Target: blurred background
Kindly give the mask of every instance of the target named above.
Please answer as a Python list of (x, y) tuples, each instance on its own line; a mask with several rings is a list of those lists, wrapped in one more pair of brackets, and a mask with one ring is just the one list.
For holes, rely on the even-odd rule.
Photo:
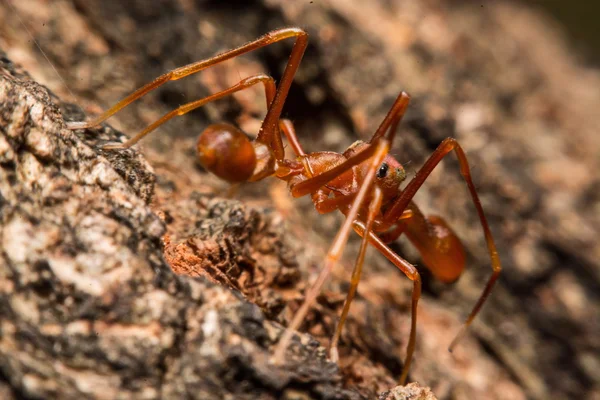
[[(468, 253), (468, 269), (456, 285), (441, 285), (423, 267), (424, 295), (419, 307), (418, 342), (410, 379), (431, 387), (439, 399), (600, 399), (600, 179), (596, 173), (600, 168), (600, 38), (597, 18), (599, 6), (595, 2), (429, 0), (425, 1), (381, 0), (362, 3), (339, 0), (290, 1), (278, 0), (230, 1), (193, 0), (121, 1), (93, 0), (13, 1), (17, 13), (0, 1), (0, 49), (63, 99), (82, 107), (88, 115), (96, 114), (163, 72), (237, 46), (278, 27), (296, 25), (308, 30), (311, 40), (283, 113), (293, 120), (306, 151), (342, 150), (358, 139), (368, 139), (401, 89), (410, 92), (413, 99), (392, 152), (412, 176), (446, 136), (456, 137), (465, 150), (505, 268), (500, 281), (464, 343), (450, 356), (447, 346), (480, 293), (490, 272), (489, 259), (478, 220), (452, 155), (436, 169), (415, 200), (426, 213), (443, 215), (463, 240)], [(408, 333), (410, 282), (373, 250), (341, 344), (343, 384), (368, 399), (391, 387), (399, 374)], [(252, 90), (170, 122), (140, 145), (159, 176), (153, 208), (173, 212), (190, 196), (223, 196), (228, 187), (198, 167), (194, 153), (195, 136), (211, 122), (234, 121), (250, 135), (257, 133), (265, 109), (261, 90)], [(249, 75), (265, 71), (279, 79), (292, 45), (282, 42), (192, 77), (162, 87), (108, 121), (130, 135), (179, 105), (224, 88)], [(342, 219), (339, 214), (318, 215), (309, 199), (291, 199), (284, 184), (274, 179), (242, 187), (236, 198), (262, 212), (278, 212), (286, 222), (304, 282), (314, 277)], [(353, 238), (343, 261), (310, 320), (303, 327), (326, 345), (344, 296), (358, 241)], [(393, 248), (419, 266), (419, 254), (402, 239)], [(285, 323), (296, 304), (281, 294), (286, 307), (276, 318)], [(28, 29), (64, 79), (64, 84), (33, 43)], [(167, 227), (174, 238), (179, 234), (176, 223)]]
[(585, 60), (596, 65), (600, 64), (600, 29), (597, 23), (596, 17), (600, 12), (600, 5), (594, 2), (584, 1), (565, 2), (558, 0), (527, 0), (530, 5), (539, 9), (551, 16), (558, 23), (568, 36), (569, 45), (573, 47), (574, 52), (578, 54)]

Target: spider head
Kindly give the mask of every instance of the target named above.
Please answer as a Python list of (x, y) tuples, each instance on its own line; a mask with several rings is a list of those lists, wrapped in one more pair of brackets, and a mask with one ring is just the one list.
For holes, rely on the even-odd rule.
[(384, 160), (379, 167), (376, 173), (375, 182), (383, 191), (386, 198), (391, 198), (397, 195), (401, 184), (406, 178), (406, 173), (403, 167), (395, 158), (387, 154)]
[[(406, 178), (406, 173), (402, 165), (392, 156), (388, 154), (378, 168), (376, 172), (375, 182), (382, 190), (386, 199), (397, 197), (400, 185)], [(348, 158), (359, 152), (364, 150), (369, 144), (361, 141), (357, 141), (350, 146), (344, 153), (344, 156)], [(368, 160), (356, 167), (360, 172), (360, 176), (364, 178), (370, 165), (370, 160)]]

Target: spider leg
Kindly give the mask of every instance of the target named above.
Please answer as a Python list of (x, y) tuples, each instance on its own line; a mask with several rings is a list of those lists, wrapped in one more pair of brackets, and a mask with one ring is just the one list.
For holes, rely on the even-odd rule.
[(170, 81), (178, 80), (201, 71), (212, 66), (222, 62), (282, 40), (293, 37), (300, 38), (306, 38), (307, 34), (302, 30), (298, 28), (285, 28), (270, 32), (255, 40), (237, 48), (222, 53), (208, 59), (188, 64), (170, 71), (158, 77), (151, 82), (138, 89), (92, 120), (88, 122), (71, 122), (67, 123), (67, 129), (80, 129), (89, 128), (98, 125), (134, 101), (144, 96), (144, 95)]
[(280, 119), (279, 124), (280, 129), (284, 134), (288, 142), (292, 148), (297, 157), (305, 156), (306, 154), (298, 140), (295, 129), (292, 122), (288, 119)]
[(399, 383), (403, 386), (406, 381), (412, 360), (412, 356), (414, 352), (416, 340), (417, 308), (418, 301), (421, 295), (421, 280), (420, 275), (416, 268), (397, 254), (391, 249), (374, 233), (368, 230), (363, 222), (359, 221), (354, 221), (354, 229), (360, 236), (364, 237), (366, 232), (368, 232), (369, 240), (371, 244), (391, 262), (403, 272), (413, 283), (413, 287), (411, 307), (411, 328), (405, 361)]
[[(343, 309), (338, 322), (334, 336), (332, 338), (330, 346), (330, 357), (332, 361), (337, 362), (339, 358), (337, 346), (341, 335), (342, 329), (347, 317), (351, 303), (356, 293), (361, 276), (365, 256), (369, 240), (368, 235), (363, 235), (355, 265), (351, 278), (351, 282), (346, 299), (344, 303)], [(379, 212), (382, 204), (383, 196), (383, 191), (376, 185), (373, 189), (373, 195), (369, 206), (367, 218), (365, 225), (365, 232), (370, 233), (376, 216)]]
[(143, 86), (120, 101), (100, 115), (88, 122), (67, 122), (67, 129), (84, 129), (97, 126), (116, 113), (133, 102), (155, 89), (170, 81), (178, 80), (201, 71), (216, 64), (280, 41), (290, 38), (296, 38), (290, 57), (285, 69), (278, 89), (269, 107), (267, 114), (262, 124), (257, 140), (270, 146), (273, 150), (278, 161), (283, 159), (284, 148), (278, 129), (278, 121), (292, 82), (308, 43), (308, 34), (300, 28), (289, 27), (273, 31), (255, 40), (244, 45), (217, 55), (211, 58), (186, 65), (168, 72), (158, 77), (153, 81)]
[(473, 182), (468, 162), (465, 154), (462, 148), (456, 140), (452, 138), (446, 138), (438, 147), (417, 173), (415, 177), (410, 181), (394, 204), (389, 208), (383, 218), (388, 221), (393, 221), (397, 219), (407, 207), (416, 193), (434, 169), (444, 157), (454, 150), (459, 162), (461, 174), (466, 183), (477, 212), (483, 231), (487, 245), (492, 267), (492, 273), (478, 300), (464, 323), (462, 328), (452, 341), (449, 347), (449, 351), (451, 351), (466, 331), (480, 310), (490, 293), (502, 269), (501, 264), (494, 240)]
[(104, 145), (104, 149), (122, 149), (131, 147), (148, 134), (169, 120), (177, 116), (181, 116), (203, 106), (208, 103), (245, 89), (259, 83), (263, 83), (265, 88), (267, 103), (268, 106), (273, 100), (275, 89), (275, 84), (273, 78), (267, 75), (259, 74), (244, 79), (235, 85), (222, 91), (192, 102), (184, 104), (164, 115), (156, 121), (151, 124), (124, 143)]

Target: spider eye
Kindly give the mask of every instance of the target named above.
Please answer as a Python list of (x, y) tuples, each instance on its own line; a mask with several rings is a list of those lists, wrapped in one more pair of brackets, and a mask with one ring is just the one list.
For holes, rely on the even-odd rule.
[(377, 173), (377, 177), (379, 178), (383, 178), (387, 176), (388, 171), (389, 167), (387, 163), (384, 162), (380, 167)]

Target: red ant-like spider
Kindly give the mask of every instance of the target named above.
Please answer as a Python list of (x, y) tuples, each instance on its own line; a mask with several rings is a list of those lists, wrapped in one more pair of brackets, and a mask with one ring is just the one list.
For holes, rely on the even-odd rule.
[[(291, 84), (307, 46), (308, 36), (304, 30), (291, 27), (273, 31), (242, 46), (207, 59), (172, 70), (139, 89), (90, 122), (68, 122), (68, 129), (81, 129), (97, 126), (124, 107), (167, 82), (180, 79), (232, 58), (289, 38), (296, 39), (278, 89), (272, 77), (260, 74), (246, 78), (230, 88), (184, 105), (166, 114), (124, 143), (105, 145), (105, 149), (129, 148), (149, 133), (175, 116), (183, 115), (210, 102), (260, 83), (264, 84), (268, 110), (256, 139), (252, 141), (236, 127), (226, 124), (211, 125), (200, 135), (197, 145), (200, 162), (206, 169), (230, 183), (258, 181), (272, 175), (287, 182), (291, 194), (294, 198), (310, 194), (319, 214), (340, 210), (346, 217), (328, 252), (324, 267), (308, 292), (304, 301), (277, 345), (273, 361), (281, 362), (294, 332), (301, 324), (342, 253), (352, 228), (363, 238), (352, 275), (350, 288), (330, 348), (330, 359), (338, 361), (337, 346), (343, 325), (360, 279), (366, 249), (369, 242), (413, 282), (410, 337), (400, 383), (405, 384), (415, 346), (417, 305), (421, 292), (421, 278), (416, 268), (386, 245), (405, 233), (419, 251), (426, 266), (436, 278), (444, 282), (454, 282), (464, 270), (465, 252), (458, 238), (442, 218), (435, 216), (425, 217), (411, 200), (439, 162), (453, 149), (479, 217), (487, 244), (493, 271), (481, 295), (460, 331), (449, 346), (450, 351), (466, 331), (488, 296), (501, 271), (499, 256), (471, 177), (466, 155), (455, 139), (447, 138), (438, 147), (403, 190), (399, 185), (407, 178), (402, 165), (388, 154), (400, 122), (408, 106), (410, 98), (404, 91), (399, 95), (385, 118), (368, 143), (357, 141), (342, 154), (331, 152), (317, 152), (306, 154), (299, 143), (291, 121), (279, 118)], [(285, 159), (281, 131), (285, 136), (296, 156), (295, 160)]]

